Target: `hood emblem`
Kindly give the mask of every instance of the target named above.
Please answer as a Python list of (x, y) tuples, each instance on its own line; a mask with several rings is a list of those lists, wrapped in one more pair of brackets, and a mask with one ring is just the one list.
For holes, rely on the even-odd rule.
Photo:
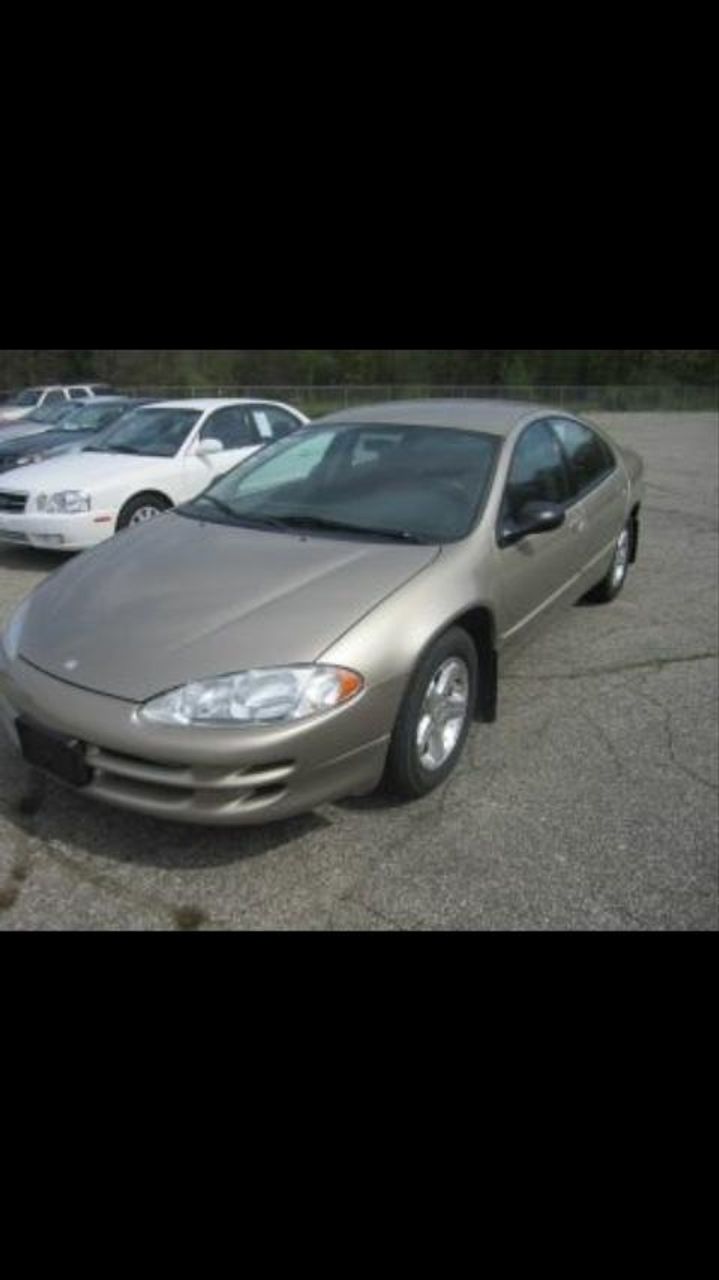
[(70, 658), (63, 663), (63, 668), (68, 671), (75, 670), (79, 664), (78, 660), (74, 658)]

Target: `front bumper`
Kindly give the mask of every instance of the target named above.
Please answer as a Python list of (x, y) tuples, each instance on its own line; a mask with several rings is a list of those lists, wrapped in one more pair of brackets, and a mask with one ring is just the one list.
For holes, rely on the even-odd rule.
[(6, 512), (0, 511), (0, 544), (26, 545), (45, 550), (70, 551), (81, 550), (98, 544), (114, 534), (116, 516), (110, 512), (92, 511), (85, 513), (48, 515), (44, 513)]
[(11, 661), (0, 650), (0, 722), (16, 750), (20, 750), (14, 721), (22, 714), (49, 729), (77, 738), (87, 744), (87, 761), (95, 771), (91, 783), (80, 794), (150, 816), (211, 825), (251, 825), (292, 816), (344, 796), (365, 794), (374, 789), (382, 777), (392, 726), (402, 692), (396, 682), (365, 691), (356, 702), (311, 722), (241, 729), (179, 728), (151, 725), (141, 719), (138, 704), (81, 689), (37, 670), (20, 658)]

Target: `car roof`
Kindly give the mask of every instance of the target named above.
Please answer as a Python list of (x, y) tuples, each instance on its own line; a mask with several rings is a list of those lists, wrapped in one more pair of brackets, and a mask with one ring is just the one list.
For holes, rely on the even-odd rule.
[(562, 414), (562, 410), (543, 404), (497, 399), (476, 399), (466, 398), (446, 399), (433, 398), (389, 402), (346, 409), (315, 419), (312, 425), (337, 423), (376, 424), (443, 427), (476, 431), (506, 437), (520, 422), (537, 414), (547, 415)]
[(141, 404), (147, 402), (141, 398), (118, 395), (104, 395), (102, 396), (96, 396), (79, 398), (72, 402), (77, 407), (94, 407), (105, 404)]
[(152, 403), (154, 408), (183, 408), (204, 411), (208, 409), (229, 406), (249, 404), (285, 407), (277, 401), (267, 400), (261, 397), (225, 398), (209, 397), (211, 398), (187, 398), (172, 400), (157, 400)]

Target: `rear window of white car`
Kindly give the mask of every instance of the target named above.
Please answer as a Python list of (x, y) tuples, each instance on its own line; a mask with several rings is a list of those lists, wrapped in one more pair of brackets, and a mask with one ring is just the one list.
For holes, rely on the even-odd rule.
[(272, 405), (253, 408), (253, 415), (259, 437), (263, 441), (280, 440), (298, 429), (303, 424), (290, 413)]

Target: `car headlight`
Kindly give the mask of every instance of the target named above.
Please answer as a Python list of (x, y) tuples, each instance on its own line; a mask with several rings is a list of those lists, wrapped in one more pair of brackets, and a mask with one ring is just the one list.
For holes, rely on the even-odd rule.
[(168, 725), (205, 725), (228, 726), (268, 724), (297, 721), (340, 706), (358, 695), (365, 683), (356, 672), (332, 666), (313, 665), (287, 668), (252, 669), (235, 674), (190, 683), (147, 702), (139, 713), (146, 719)]
[(3, 648), (8, 656), (13, 659), (17, 657), (22, 629), (30, 603), (29, 596), (20, 605), (11, 616), (9, 621), (0, 636)]
[(36, 499), (36, 510), (48, 513), (72, 513), (85, 512), (91, 510), (91, 495), (83, 491), (71, 490), (57, 493), (51, 495), (39, 494)]

